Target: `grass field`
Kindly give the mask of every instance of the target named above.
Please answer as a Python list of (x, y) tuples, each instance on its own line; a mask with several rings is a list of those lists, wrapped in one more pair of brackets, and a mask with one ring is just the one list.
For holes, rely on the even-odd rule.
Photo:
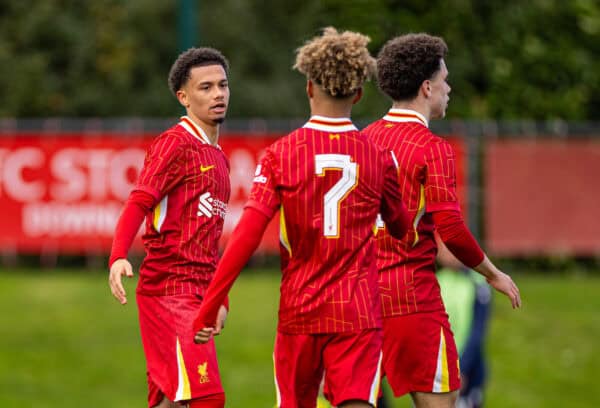
[[(130, 304), (122, 308), (110, 295), (104, 273), (85, 271), (0, 271), (0, 308), (2, 312), (0, 339), (0, 407), (146, 407), (145, 370), (133, 297), (135, 281), (127, 282)], [(522, 291), (524, 308), (513, 312), (505, 299), (496, 295), (488, 347), (491, 362), (490, 385), (487, 395), (488, 408), (533, 407), (600, 407), (600, 395), (596, 387), (597, 372), (600, 367), (598, 347), (600, 336), (600, 276), (517, 275), (516, 280)], [(220, 364), (229, 407), (270, 408), (274, 406), (271, 354), (275, 328), (279, 278), (277, 273), (259, 272), (247, 270), (236, 284), (231, 296), (231, 312), (225, 332), (218, 340)], [(394, 401), (396, 408), (411, 406), (406, 398)]]

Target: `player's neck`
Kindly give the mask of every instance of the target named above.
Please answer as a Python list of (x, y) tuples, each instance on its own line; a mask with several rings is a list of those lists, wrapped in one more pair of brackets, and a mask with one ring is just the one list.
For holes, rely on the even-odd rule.
[(431, 114), (430, 110), (427, 105), (423, 103), (417, 98), (409, 101), (394, 101), (392, 107), (394, 109), (401, 109), (412, 110), (417, 112), (424, 116), (428, 123), (431, 118)]
[(193, 121), (196, 126), (200, 127), (208, 139), (211, 145), (215, 146), (218, 142), (220, 125), (218, 124), (210, 124), (203, 121), (194, 115), (188, 112), (188, 117)]
[(320, 101), (316, 101), (312, 100), (311, 103), (311, 116), (321, 116), (333, 118), (351, 118), (352, 104), (344, 103), (341, 101), (326, 101), (328, 100)]

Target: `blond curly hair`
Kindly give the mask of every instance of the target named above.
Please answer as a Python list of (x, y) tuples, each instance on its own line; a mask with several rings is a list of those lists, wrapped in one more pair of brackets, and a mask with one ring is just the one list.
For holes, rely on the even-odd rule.
[(366, 46), (371, 41), (368, 36), (356, 32), (346, 31), (340, 33), (334, 27), (326, 27), (321, 36), (315, 37), (297, 50), (296, 60), (294, 68), (321, 87), (325, 92), (334, 97), (342, 98), (354, 95), (361, 86), (375, 74), (376, 68), (375, 60), (370, 54)]

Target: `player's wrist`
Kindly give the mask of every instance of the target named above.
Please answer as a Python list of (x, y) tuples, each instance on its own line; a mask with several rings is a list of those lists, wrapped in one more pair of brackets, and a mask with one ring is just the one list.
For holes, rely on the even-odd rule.
[(124, 256), (116, 256), (115, 258), (111, 257), (109, 260), (109, 268), (113, 268), (112, 267), (117, 261), (121, 261), (122, 260), (127, 261), (126, 257)]

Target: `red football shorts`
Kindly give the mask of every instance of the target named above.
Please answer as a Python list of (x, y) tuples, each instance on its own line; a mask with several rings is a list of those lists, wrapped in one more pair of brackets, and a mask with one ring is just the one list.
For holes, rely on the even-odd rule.
[(324, 378), (324, 395), (334, 407), (345, 401), (352, 400), (369, 401), (374, 407), (379, 391), (381, 372), (381, 353), (382, 331), (378, 329), (370, 329), (359, 332), (298, 335), (277, 332), (274, 351), (275, 381), (277, 396), (277, 408), (315, 408), (320, 384)]
[(210, 395), (223, 393), (218, 367), (216, 352), (213, 340), (203, 345), (194, 344), (193, 339), (195, 334), (192, 328), (193, 322), (201, 305), (201, 299), (194, 295), (148, 296), (137, 294), (137, 300), (142, 340), (147, 363), (147, 372), (149, 388), (148, 402), (150, 407), (157, 405), (165, 396), (172, 401), (183, 401), (205, 397)]
[(460, 389), (460, 374), (458, 354), (446, 312), (444, 311), (425, 313), (417, 313), (384, 319), (383, 366), (383, 371), (393, 392), (396, 397), (412, 392), (443, 393)]

